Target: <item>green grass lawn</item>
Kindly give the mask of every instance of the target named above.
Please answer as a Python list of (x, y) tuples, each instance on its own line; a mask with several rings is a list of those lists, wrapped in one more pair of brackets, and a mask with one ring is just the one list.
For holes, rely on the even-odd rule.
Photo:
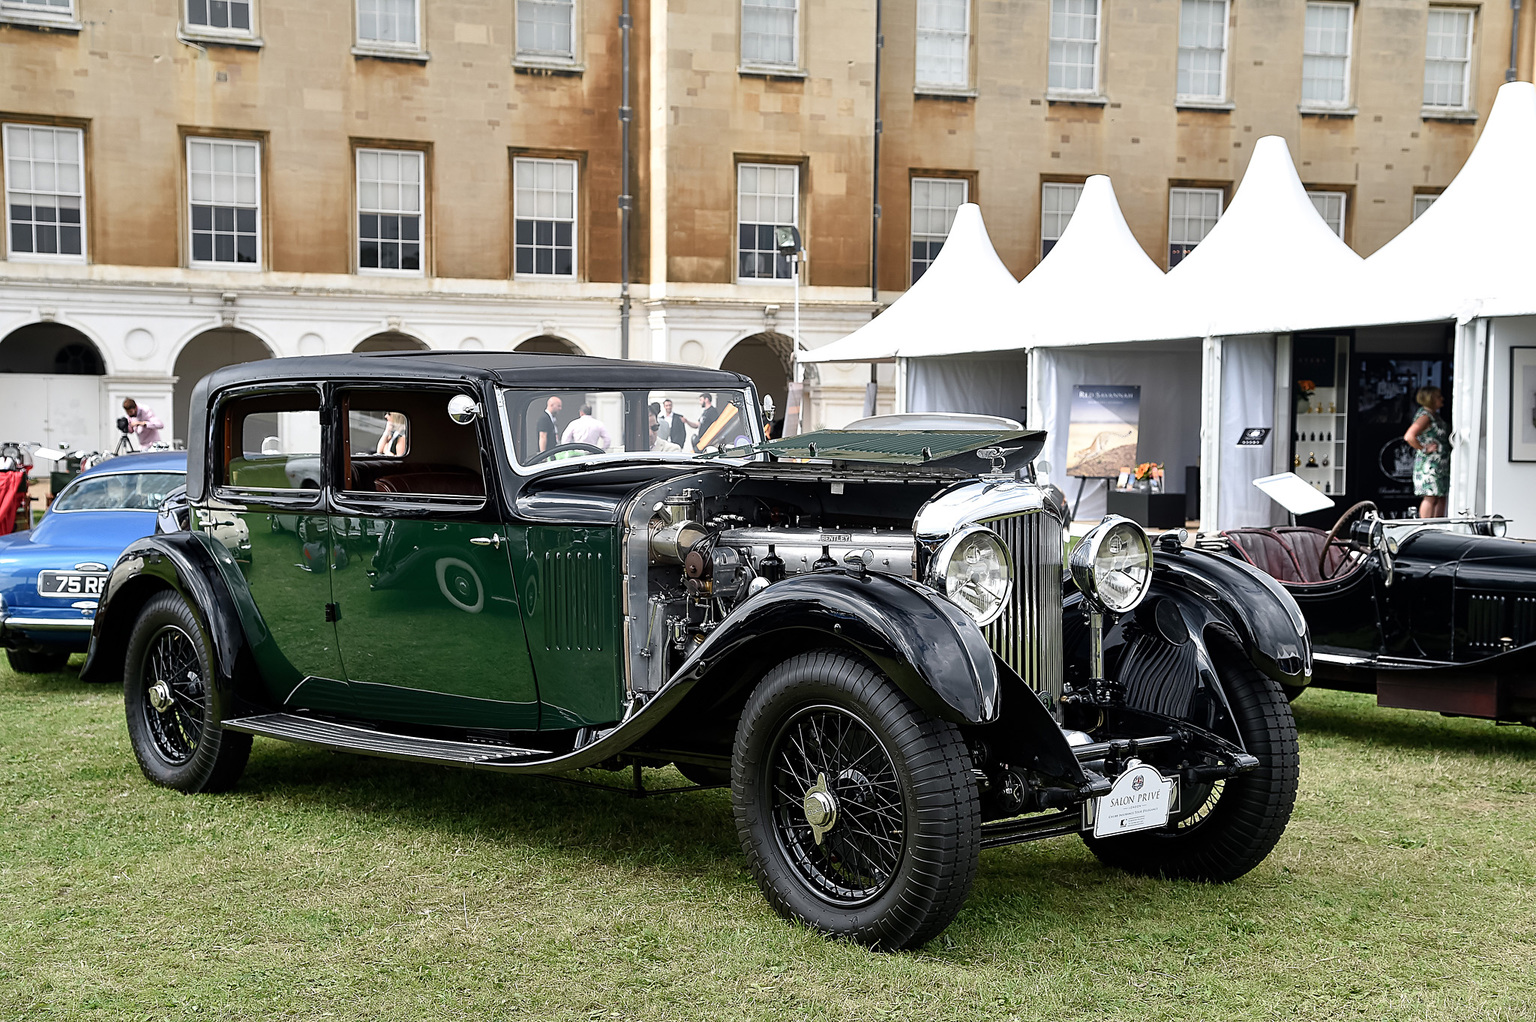
[(258, 739), (246, 777), (233, 795), (188, 797), (149, 785), (126, 744), (120, 693), (63, 676), (17, 677), (0, 667), (0, 1019), (751, 1019), (1531, 1019), (1536, 1013), (1536, 731), (1375, 708), (1370, 698), (1313, 691), (1297, 703), (1305, 764), (1296, 816), (1276, 853), (1249, 877), (1221, 888), (1132, 878), (1100, 867), (1075, 838), (985, 852), (974, 892), (955, 924), (920, 953), (877, 954), (785, 924), (763, 902), (736, 848), (727, 794), (720, 790), (639, 800), (564, 784), (342, 756)]

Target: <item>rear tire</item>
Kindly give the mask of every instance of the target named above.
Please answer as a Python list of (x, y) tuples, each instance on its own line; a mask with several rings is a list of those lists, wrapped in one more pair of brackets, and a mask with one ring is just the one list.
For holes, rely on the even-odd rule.
[(36, 650), (6, 649), (7, 662), (13, 671), (24, 674), (38, 674), (55, 673), (63, 671), (67, 665), (69, 653), (49, 650)]
[(1294, 806), (1299, 781), (1299, 750), (1294, 719), (1281, 687), (1239, 655), (1229, 655), (1215, 664), (1247, 751), (1259, 758), (1259, 766), (1248, 773), (1183, 793), (1185, 812), (1162, 829), (1102, 840), (1084, 832), (1083, 840), (1102, 863), (1137, 874), (1224, 883), (1245, 875), (1267, 857), (1285, 830)]
[(768, 902), (780, 913), (827, 933), (886, 950), (920, 946), (945, 928), (961, 908), (973, 882), (979, 857), (981, 828), (979, 802), (969, 751), (956, 726), (925, 714), (873, 666), (840, 651), (825, 650), (797, 655), (771, 670), (752, 693), (739, 722), (733, 760), (732, 795), (738, 832), (751, 870)]
[(188, 793), (227, 791), (236, 784), (247, 762), (253, 740), (249, 734), (224, 731), (221, 725), (220, 694), (212, 659), (196, 614), (178, 593), (166, 591), (147, 601), (128, 639), (124, 675), (125, 708), (131, 744), (142, 771), (154, 783)]

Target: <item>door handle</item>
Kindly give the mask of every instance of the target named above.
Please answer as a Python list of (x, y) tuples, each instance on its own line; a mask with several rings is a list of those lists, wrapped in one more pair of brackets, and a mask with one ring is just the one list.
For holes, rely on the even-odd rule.
[(498, 551), (503, 539), (499, 534), (493, 533), (492, 537), (474, 537), (470, 538), (469, 542), (474, 545), (481, 546), (489, 546)]

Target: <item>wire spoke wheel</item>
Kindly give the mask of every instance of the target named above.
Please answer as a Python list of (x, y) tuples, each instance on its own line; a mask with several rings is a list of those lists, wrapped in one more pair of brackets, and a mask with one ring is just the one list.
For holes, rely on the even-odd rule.
[(164, 625), (150, 639), (144, 655), (142, 677), (146, 697), (141, 704), (145, 725), (157, 751), (169, 765), (178, 766), (189, 762), (195, 754), (202, 737), (205, 684), (197, 651), (190, 636), (177, 625)]
[(898, 871), (905, 851), (907, 831), (901, 787), (890, 755), (867, 725), (844, 709), (818, 704), (798, 711), (786, 721), (775, 738), (770, 760), (773, 820), (778, 843), (800, 879), (818, 896), (845, 907), (865, 903), (885, 891)]

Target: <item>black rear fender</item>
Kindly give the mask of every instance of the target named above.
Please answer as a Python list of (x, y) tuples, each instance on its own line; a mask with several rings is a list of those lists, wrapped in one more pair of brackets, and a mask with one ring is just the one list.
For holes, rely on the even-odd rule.
[(927, 713), (960, 724), (983, 724), (998, 718), (1000, 680), (994, 658), (979, 628), (959, 609), (934, 592), (909, 580), (879, 574), (830, 569), (786, 578), (741, 604), (693, 653), (675, 677), (697, 679), (689, 701), (696, 712), (707, 706), (721, 711), (744, 700), (746, 692), (769, 668), (806, 649), (846, 647), (863, 655)]
[(194, 610), (213, 655), (219, 683), (228, 689), (249, 670), (248, 645), (234, 594), (213, 546), (227, 558), (227, 551), (197, 532), (176, 532), (140, 539), (127, 548), (112, 569), (96, 615), (82, 678), (88, 681), (112, 682), (120, 679), (129, 636), (143, 606), (157, 593), (169, 590), (179, 593)]

